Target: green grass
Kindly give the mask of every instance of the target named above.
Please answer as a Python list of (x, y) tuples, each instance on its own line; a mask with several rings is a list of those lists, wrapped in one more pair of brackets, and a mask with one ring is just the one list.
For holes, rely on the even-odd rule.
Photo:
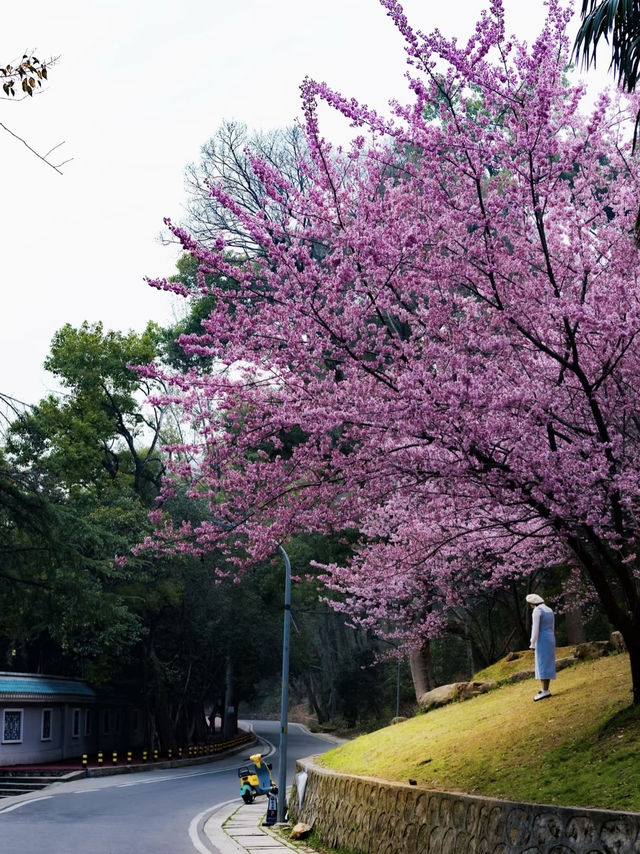
[[(478, 681), (487, 681), (492, 680), (502, 684), (508, 681), (511, 676), (521, 671), (529, 671), (533, 672), (535, 665), (533, 650), (527, 650), (509, 654), (518, 657), (510, 660), (506, 657), (500, 660), (494, 664), (476, 673), (473, 678)], [(566, 658), (573, 658), (573, 652), (575, 645), (564, 647), (556, 647), (556, 661)]]
[[(535, 704), (531, 701), (540, 684), (533, 680), (504, 685), (490, 693), (437, 709), (396, 725), (360, 737), (322, 756), (319, 761), (336, 771), (404, 782), (414, 778), (421, 787), (480, 794), (510, 800), (576, 806), (640, 811), (640, 708), (631, 707), (631, 684), (628, 655), (617, 655), (582, 663), (558, 672), (558, 679), (552, 683), (552, 698)], [(525, 652), (518, 662), (501, 662), (484, 672), (484, 678), (505, 679), (504, 669), (523, 670), (529, 667)]]

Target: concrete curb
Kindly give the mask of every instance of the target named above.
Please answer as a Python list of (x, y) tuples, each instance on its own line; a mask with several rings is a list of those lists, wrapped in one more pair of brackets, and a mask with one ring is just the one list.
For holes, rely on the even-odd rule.
[(216, 810), (205, 822), (203, 830), (204, 834), (215, 850), (223, 854), (282, 854), (293, 851), (303, 854), (318, 854), (315, 850), (301, 843), (293, 843), (283, 838), (278, 826), (266, 827), (262, 825), (266, 812), (267, 803), (265, 797), (260, 797), (251, 805), (238, 804), (237, 800), (219, 806)]

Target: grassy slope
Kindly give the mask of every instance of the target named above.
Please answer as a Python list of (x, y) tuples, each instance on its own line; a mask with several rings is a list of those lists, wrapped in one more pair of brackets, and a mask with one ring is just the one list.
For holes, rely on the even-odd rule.
[[(550, 699), (535, 703), (531, 702), (539, 682), (531, 680), (504, 685), (493, 692), (441, 708), (359, 738), (323, 755), (320, 761), (334, 770), (406, 782), (414, 778), (422, 787), (482, 794), (511, 800), (625, 810), (640, 811), (640, 710), (631, 707), (631, 685), (628, 657), (622, 654), (582, 663), (559, 672)], [(518, 662), (501, 663), (476, 676), (501, 679), (511, 671), (532, 667), (532, 654), (524, 653)]]

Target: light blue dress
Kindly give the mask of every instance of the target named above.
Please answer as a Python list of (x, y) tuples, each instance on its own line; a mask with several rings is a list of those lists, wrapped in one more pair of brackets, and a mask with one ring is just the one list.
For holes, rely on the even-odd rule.
[(532, 619), (532, 629), (530, 646), (535, 649), (535, 678), (542, 680), (556, 679), (554, 620), (553, 611), (545, 604), (540, 604), (533, 610)]

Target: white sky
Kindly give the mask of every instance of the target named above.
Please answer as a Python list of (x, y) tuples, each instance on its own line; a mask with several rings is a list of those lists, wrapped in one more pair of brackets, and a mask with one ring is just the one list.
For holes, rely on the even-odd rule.
[[(47, 91), (28, 101), (12, 103), (0, 99), (0, 120), (42, 153), (63, 140), (59, 158), (73, 157), (61, 177), (0, 128), (1, 221), (0, 228), (0, 269), (3, 273), (0, 312), (0, 392), (33, 404), (54, 387), (54, 379), (41, 368), (54, 333), (65, 323), (102, 320), (106, 328), (141, 331), (150, 319), (166, 324), (176, 312), (170, 297), (149, 288), (142, 278), (173, 274), (177, 250), (161, 246), (157, 239), (165, 215), (180, 220), (185, 200), (183, 176), (185, 164), (198, 159), (200, 147), (224, 119), (236, 119), (257, 130), (289, 125), (299, 114), (299, 84), (306, 75), (325, 81), (342, 93), (383, 110), (390, 98), (405, 99), (403, 42), (377, 0), (325, 0), (320, 4), (296, 0), (62, 0), (32, 0), (27, 4), (4, 4), (0, 37), (0, 65), (32, 52), (41, 60), (60, 55), (60, 63), (51, 69)], [(438, 26), (445, 35), (468, 36), (487, 0), (405, 0), (404, 9), (412, 25), (427, 32)], [(538, 33), (545, 13), (542, 0), (506, 0), (507, 30), (531, 41)], [(325, 137), (335, 138), (340, 126), (321, 112)]]

